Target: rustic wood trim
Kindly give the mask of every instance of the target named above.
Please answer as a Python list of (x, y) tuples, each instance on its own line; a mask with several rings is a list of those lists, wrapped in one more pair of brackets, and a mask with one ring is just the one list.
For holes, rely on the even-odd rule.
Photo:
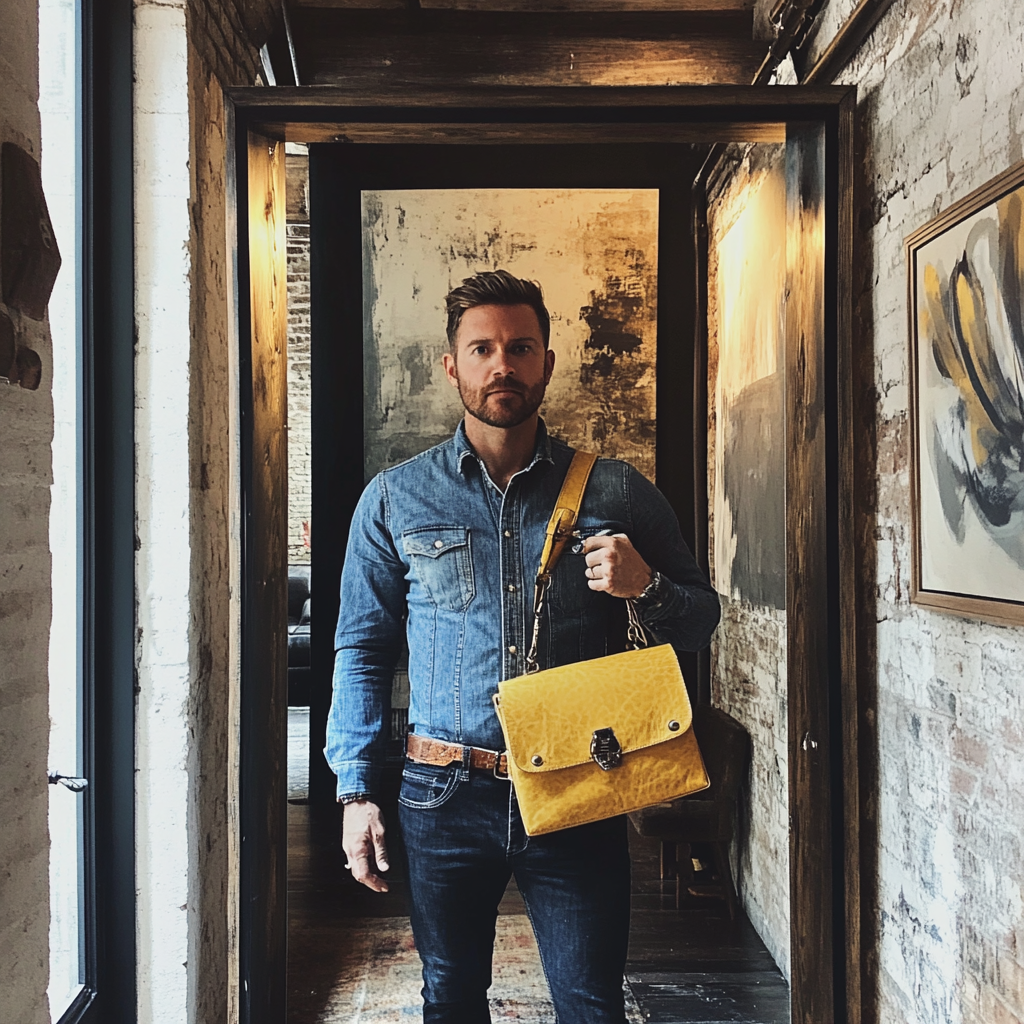
[(909, 345), (911, 504), (912, 549), (911, 602), (939, 612), (1005, 625), (1024, 625), (1024, 603), (927, 589), (921, 585), (922, 566), (920, 521), (921, 509), (921, 479), (919, 421), (919, 343), (916, 304), (917, 252), (925, 244), (960, 222), (1024, 184), (1024, 161), (1021, 161), (962, 198), (907, 236), (904, 244), (907, 275), (907, 308)]
[[(647, 13), (742, 13), (753, 11), (756, 0), (417, 0), (420, 11), (456, 11), (468, 13), (569, 14), (586, 14), (593, 13), (633, 15)], [(290, 0), (290, 6), (295, 10), (338, 10), (352, 12), (409, 10), (408, 0)]]
[(680, 143), (701, 144), (718, 139), (746, 142), (784, 142), (785, 126), (780, 122), (720, 122), (696, 125), (668, 121), (637, 124), (606, 122), (589, 124), (567, 123), (518, 123), (513, 125), (478, 122), (459, 124), (436, 122), (415, 123), (334, 121), (301, 123), (263, 121), (259, 129), (274, 137), (302, 143), (338, 142), (368, 144), (452, 143), (506, 145), (510, 143), (563, 145), (568, 141), (575, 143), (610, 144)]
[(286, 188), (284, 144), (252, 132), (237, 123), (236, 154), (238, 161), (239, 242), (240, 380), (239, 396), (242, 488), (242, 595), (240, 755), (240, 910), (239, 931), (240, 1019), (247, 1024), (280, 1024), (285, 1018), (286, 994), (284, 969), (287, 927), (286, 801), (287, 797), (287, 495), (286, 370), (287, 320), (285, 212)]
[(838, 491), (836, 498), (838, 515), (839, 629), (841, 689), (843, 880), (845, 923), (845, 992), (846, 1020), (864, 1022), (864, 951), (862, 945), (863, 884), (860, 853), (862, 823), (870, 788), (861, 782), (874, 777), (869, 765), (862, 776), (860, 723), (867, 710), (858, 667), (858, 574), (862, 561), (858, 543), (857, 500), (855, 462), (858, 439), (855, 432), (854, 296), (855, 236), (854, 162), (856, 95), (851, 92), (840, 105), (836, 127), (835, 166), (838, 235), (835, 244), (836, 316), (836, 438), (838, 450)]
[(867, 39), (877, 24), (892, 5), (892, 0), (861, 0), (812, 67), (801, 80), (806, 84), (814, 84), (830, 82), (841, 72)]
[(462, 87), (434, 90), (400, 88), (371, 90), (334, 86), (276, 87), (240, 87), (225, 90), (239, 112), (280, 111), (278, 119), (291, 125), (311, 121), (375, 120), (401, 122), (408, 119), (395, 116), (397, 110), (431, 108), (444, 114), (433, 119), (455, 124), (466, 121), (468, 112), (481, 108), (489, 110), (488, 120), (510, 124), (530, 120), (530, 110), (562, 109), (572, 111), (572, 123), (586, 124), (594, 119), (586, 115), (593, 108), (617, 109), (630, 108), (638, 121), (666, 120), (661, 108), (677, 108), (673, 120), (694, 122), (722, 120), (718, 113), (725, 108), (729, 113), (725, 120), (761, 120), (785, 122), (796, 116), (825, 119), (851, 89), (847, 86), (775, 86), (767, 90), (743, 86), (704, 86), (557, 87), (499, 86)]
[(786, 146), (787, 202), (786, 404), (787, 648), (791, 918), (791, 1018), (794, 1024), (816, 1024), (833, 1020), (843, 979), (835, 977), (835, 966), (833, 814), (841, 800), (832, 783), (834, 746), (832, 725), (834, 629), (829, 621), (836, 584), (829, 566), (828, 405), (826, 370), (826, 259), (823, 250), (827, 218), (824, 126), (819, 124), (791, 125)]
[[(801, 857), (790, 859), (795, 885), (794, 935), (809, 920), (826, 941), (803, 937), (794, 983), (794, 1022), (854, 1020), (846, 1014), (847, 958), (841, 936), (851, 934), (843, 914), (842, 878), (853, 862), (844, 848), (853, 835), (852, 818), (856, 813), (842, 779), (855, 756), (844, 749), (852, 727), (839, 714), (852, 682), (841, 677), (851, 663), (836, 638), (838, 627), (850, 629), (850, 615), (838, 613), (837, 566), (842, 559), (828, 538), (844, 534), (834, 511), (835, 491), (848, 486), (842, 473), (829, 491), (822, 457), (806, 470), (794, 466), (794, 480), (809, 503), (791, 509), (803, 553), (789, 569), (795, 597), (809, 611), (800, 638), (790, 637), (789, 662), (798, 666), (803, 693), (790, 737), (791, 781), (798, 794), (791, 840)], [(499, 122), (509, 124), (512, 142), (516, 120), (526, 124), (556, 120), (570, 127), (601, 123), (649, 121), (712, 124), (720, 121), (791, 123), (793, 138), (826, 130), (825, 153), (845, 163), (849, 156), (836, 140), (836, 119), (852, 115), (854, 90), (843, 87), (776, 87), (770, 90), (745, 87), (641, 87), (637, 88), (485, 89), (426, 92), (325, 89), (231, 89), (239, 127), (235, 137), (240, 166), (245, 161), (247, 130), (269, 122), (286, 130), (303, 123)], [(807, 346), (796, 331), (786, 340), (811, 361), (792, 361), (799, 384), (810, 387), (792, 402), (800, 407), (794, 425), (818, 444), (826, 443), (810, 432), (814, 426), (836, 433), (835, 407), (826, 406), (828, 380), (821, 381), (826, 370), (836, 371), (839, 353), (829, 366), (819, 347)], [(284, 949), (274, 956), (268, 946), (263, 952), (262, 969), (275, 979), (265, 984), (284, 986)], [(268, 880), (251, 869), (242, 879), (243, 914), (247, 903)], [(837, 301), (835, 276), (844, 259), (841, 246), (823, 273), (833, 290), (823, 302)], [(265, 830), (264, 842), (283, 842), (283, 819)], [(240, 281), (248, 279), (248, 241), (239, 251)], [(844, 315), (837, 305), (832, 322), (842, 347)], [(271, 1019), (251, 1000), (251, 991), (245, 1001), (260, 1016), (243, 1015), (243, 1021)], [(269, 793), (250, 780), (250, 811), (256, 792)], [(828, 895), (821, 909), (812, 906), (814, 893)], [(247, 586), (256, 587), (251, 560), (247, 564)], [(853, 221), (839, 218), (838, 227), (845, 233)], [(243, 464), (252, 476), (252, 448)], [(835, 217), (834, 195), (824, 217)], [(819, 860), (809, 856), (818, 840)], [(834, 814), (844, 815), (839, 828), (834, 824)], [(795, 814), (800, 809), (812, 811), (810, 818)], [(239, 299), (247, 310), (248, 294)], [(801, 750), (805, 733), (809, 750)], [(240, 336), (249, 336), (246, 322)], [(826, 525), (832, 515), (832, 535)]]
[(751, 11), (703, 11), (624, 13), (590, 10), (587, 14), (444, 10), (382, 10), (377, 12), (303, 8), (293, 17), (304, 82), (332, 87), (447, 89), (453, 85), (502, 87), (633, 86), (657, 82), (680, 85), (749, 84), (763, 57), (764, 45), (753, 40)]
[[(754, 0), (419, 0), (420, 7), (425, 10), (456, 10), (470, 12), (494, 11), (524, 13), (577, 13), (610, 12), (630, 14), (641, 12), (745, 12), (754, 10)], [(336, 4), (339, 0), (299, 0), (300, 6)]]

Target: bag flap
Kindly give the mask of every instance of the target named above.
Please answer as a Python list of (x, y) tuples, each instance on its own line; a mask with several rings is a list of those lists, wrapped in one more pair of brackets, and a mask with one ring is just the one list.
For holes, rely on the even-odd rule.
[(591, 743), (595, 730), (612, 728), (624, 754), (679, 737), (692, 726), (692, 710), (675, 652), (666, 644), (559, 667), (500, 682), (495, 703), (505, 736), (509, 755), (520, 769), (530, 773), (547, 772), (591, 761)]

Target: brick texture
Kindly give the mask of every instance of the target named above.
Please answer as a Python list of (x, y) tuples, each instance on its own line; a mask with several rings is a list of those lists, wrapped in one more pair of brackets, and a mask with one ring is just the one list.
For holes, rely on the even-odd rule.
[(308, 217), (308, 156), (296, 153), (287, 156), (288, 200), (287, 250), (288, 326), (288, 450), (289, 473), (288, 550), (290, 563), (309, 563), (311, 551), (303, 544), (302, 523), (311, 519), (311, 417), (309, 228)]

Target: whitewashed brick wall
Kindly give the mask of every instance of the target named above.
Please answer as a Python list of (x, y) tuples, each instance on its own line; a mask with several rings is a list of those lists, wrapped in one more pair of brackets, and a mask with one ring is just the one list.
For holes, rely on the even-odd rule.
[[(881, 1024), (1011, 1024), (1024, 1018), (1024, 631), (926, 610), (910, 603), (911, 525), (909, 394), (905, 236), (1024, 157), (1024, 5), (1010, 0), (897, 0), (838, 82), (858, 85), (857, 260), (854, 290), (861, 353), (872, 360), (865, 373), (872, 383), (857, 393), (861, 414), (860, 453), (874, 451), (873, 495), (863, 495), (868, 554), (861, 568), (870, 605), (860, 654), (873, 662), (864, 677), (876, 676), (877, 698), (868, 715), (877, 732), (868, 745), (878, 757), (878, 786), (868, 805), (865, 827), (877, 827), (878, 843), (869, 860), (868, 891), (876, 890), (865, 919), (876, 929), (868, 997), (877, 1000)], [(812, 61), (854, 5), (853, 0), (831, 0), (824, 13), (824, 27), (810, 47)]]

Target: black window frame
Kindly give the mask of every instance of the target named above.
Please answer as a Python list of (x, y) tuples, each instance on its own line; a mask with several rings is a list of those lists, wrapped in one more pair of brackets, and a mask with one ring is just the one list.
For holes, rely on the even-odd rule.
[(90, 784), (84, 793), (82, 990), (59, 1020), (59, 1024), (131, 1024), (136, 1018), (134, 743), (136, 690), (134, 656), (135, 601), (134, 394), (134, 276), (132, 64), (133, 10), (131, 0), (85, 0), (77, 6), (78, 122), (78, 231), (80, 328), (78, 340), (80, 537), (79, 570), (81, 686), (82, 770)]

